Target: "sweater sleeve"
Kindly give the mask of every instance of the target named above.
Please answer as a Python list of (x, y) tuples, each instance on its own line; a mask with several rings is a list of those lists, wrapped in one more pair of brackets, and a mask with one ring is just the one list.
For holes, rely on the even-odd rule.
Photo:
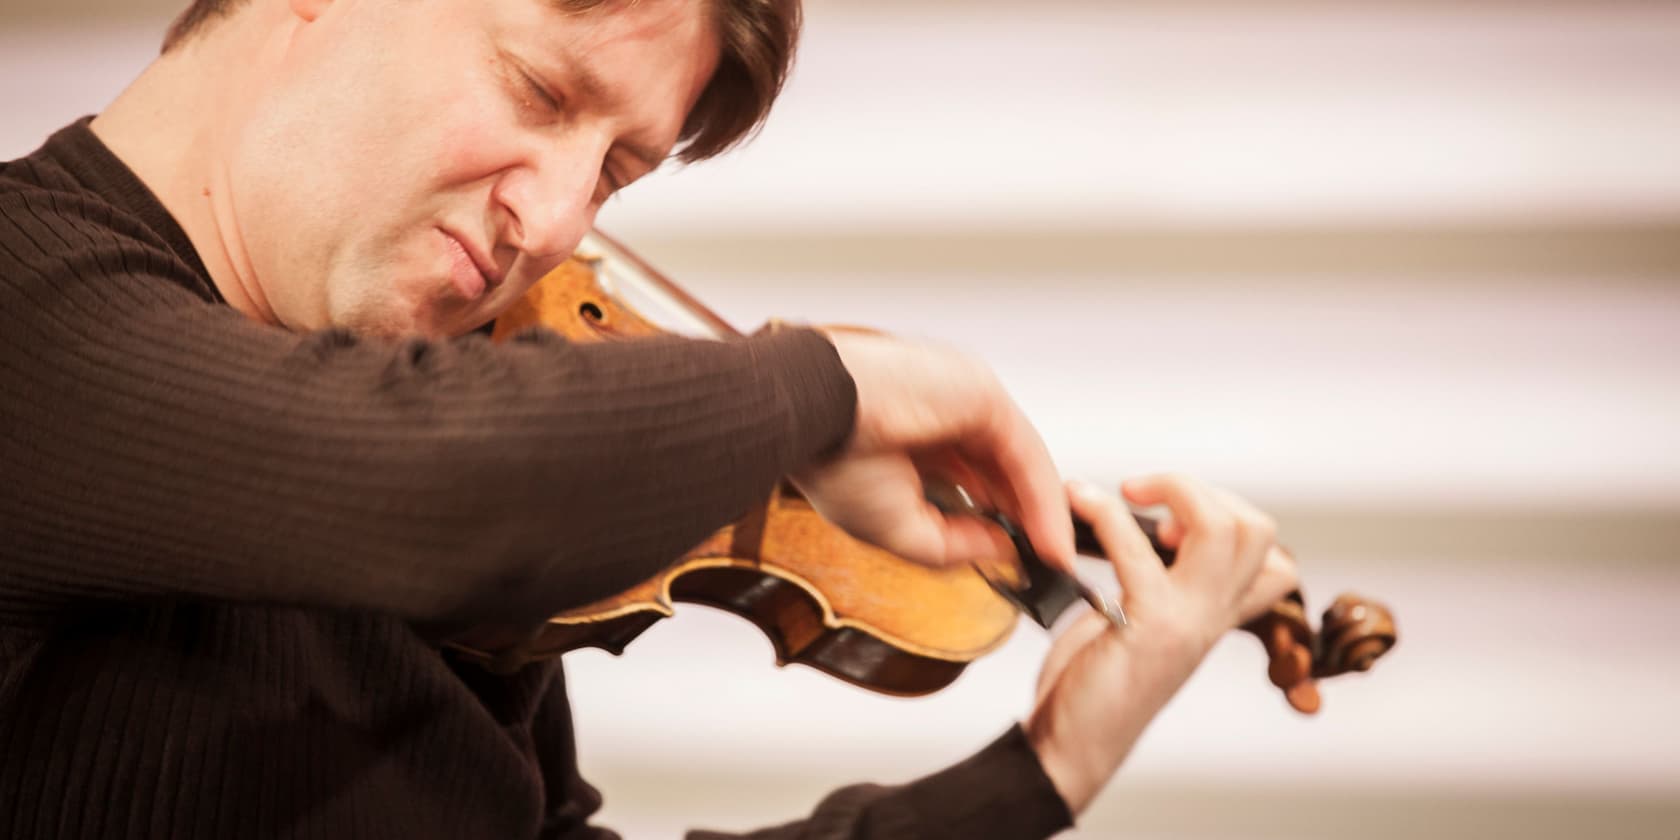
[(423, 622), (531, 621), (627, 588), (744, 511), (784, 475), (841, 443), (850, 431), (857, 395), (831, 344), (814, 331), (786, 330), (728, 342), (669, 339), (576, 345), (540, 329), (502, 346), (477, 337), (448, 341), (366, 339), (341, 331), (298, 334), (258, 324), (189, 290), (203, 282), (172, 252), (114, 223), (88, 221), (103, 207), (75, 208), (15, 193), (0, 196), (0, 476), (0, 620), (88, 599), (180, 597), (380, 611)]
[(888, 840), (934, 840), (938, 838), (985, 838), (989, 840), (1043, 840), (1072, 825), (1071, 813), (1042, 768), (1021, 727), (1017, 724), (974, 756), (943, 770), (901, 786), (862, 784), (842, 788), (827, 796), (806, 819), (741, 835), (704, 831), (689, 832), (688, 840)]

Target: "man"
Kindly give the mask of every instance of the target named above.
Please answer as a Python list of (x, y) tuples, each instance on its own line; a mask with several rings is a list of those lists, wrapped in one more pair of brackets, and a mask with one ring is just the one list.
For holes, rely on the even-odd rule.
[(920, 465), (941, 463), (1017, 518), (1052, 563), (1070, 557), (1069, 509), (1096, 524), (1125, 587), (1133, 626), (1121, 635), (1087, 619), (1052, 649), (1033, 714), (969, 761), (904, 787), (847, 787), (769, 837), (1048, 836), (1082, 810), (1219, 634), (1293, 586), (1264, 516), (1224, 492), (1168, 476), (1128, 484), (1128, 499), (1172, 508), (1181, 559), (1169, 576), (1113, 495), (1060, 486), (1040, 439), (984, 366), (950, 351), (879, 337), (783, 330), (732, 343), (667, 340), (575, 347), (541, 331), (499, 347), (472, 335), (572, 250), (604, 200), (674, 152), (700, 159), (729, 147), (762, 119), (785, 74), (799, 15), (790, 0), (197, 0), (172, 30), (163, 55), (98, 118), (66, 127), (37, 152), (0, 169), (0, 638), (0, 822), (7, 837), (606, 837), (586, 822), (601, 800), (578, 775), (561, 670), (547, 664), (498, 677), (441, 651), (439, 641), (483, 623), (522, 625), (635, 584), (791, 475), (827, 515), (857, 535), (924, 563), (968, 563), (995, 551), (1000, 536), (972, 519), (944, 517), (922, 501)]

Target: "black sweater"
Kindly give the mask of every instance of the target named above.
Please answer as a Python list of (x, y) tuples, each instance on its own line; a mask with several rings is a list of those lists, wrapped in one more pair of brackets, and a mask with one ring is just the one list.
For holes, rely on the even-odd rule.
[[(445, 838), (612, 837), (585, 823), (601, 799), (579, 776), (562, 672), (552, 663), (497, 677), (439, 650), (443, 634), (482, 623), (523, 624), (627, 588), (742, 512), (782, 477), (846, 438), (856, 394), (832, 347), (813, 331), (785, 330), (730, 343), (671, 339), (576, 346), (540, 329), (497, 347), (477, 336), (451, 341), (366, 339), (338, 329), (302, 335), (249, 321), (222, 302), (185, 233), (139, 179), (79, 121), (30, 156), (0, 166), (0, 837), (148, 837)], [(809, 820), (766, 831), (765, 837), (1047, 837), (1070, 818), (1016, 726), (971, 760), (904, 787), (847, 787), (822, 802)]]

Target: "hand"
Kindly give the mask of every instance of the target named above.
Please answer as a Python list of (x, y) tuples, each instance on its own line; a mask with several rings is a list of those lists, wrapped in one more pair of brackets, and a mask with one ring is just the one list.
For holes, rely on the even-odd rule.
[(988, 367), (979, 361), (943, 347), (915, 343), (881, 334), (833, 329), (827, 333), (858, 388), (857, 416), (852, 437), (840, 455), (792, 478), (823, 516), (857, 537), (913, 561), (934, 566), (965, 564), (1013, 554), (1013, 548), (997, 529), (970, 515), (944, 515), (924, 498), (924, 478), (937, 478), (961, 485), (982, 504), (1006, 513), (1021, 524), (1036, 549), (1047, 562), (1067, 566), (1075, 553), (1067, 498), (1043, 441)]
[(1037, 701), (1025, 727), (1044, 768), (1073, 813), (1081, 812), (1122, 763), (1146, 726), (1187, 679), (1222, 633), (1260, 614), (1298, 585), (1294, 562), (1274, 544), (1274, 521), (1245, 501), (1225, 491), (1183, 477), (1155, 475), (1122, 484), (1124, 498), (1138, 505), (1166, 504), (1173, 518), (1160, 532), (1162, 543), (1177, 550), (1175, 566), (1166, 568), (1119, 498), (1078, 482), (1068, 486), (1073, 512), (1092, 526), (1112, 562), (1123, 590), (1122, 604), (1130, 623), (1118, 631), (1096, 613), (1083, 616), (1054, 643), (1039, 677)]

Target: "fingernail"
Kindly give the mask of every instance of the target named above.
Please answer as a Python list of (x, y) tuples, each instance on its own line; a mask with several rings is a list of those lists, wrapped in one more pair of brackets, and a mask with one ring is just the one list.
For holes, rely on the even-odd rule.
[(1096, 496), (1098, 492), (1097, 488), (1092, 484), (1083, 480), (1076, 479), (1070, 482), (1070, 488), (1072, 493), (1083, 498), (1090, 498)]

